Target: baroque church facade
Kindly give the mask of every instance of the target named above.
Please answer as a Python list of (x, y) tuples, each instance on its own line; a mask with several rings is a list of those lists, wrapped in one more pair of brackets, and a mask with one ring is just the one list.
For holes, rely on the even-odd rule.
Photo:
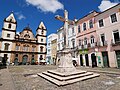
[(36, 31), (36, 35), (35, 36), (29, 26), (25, 27), (19, 34), (15, 33), (17, 32), (16, 30), (17, 26), (17, 22), (14, 16), (13, 11), (8, 17), (4, 19), (4, 21), (2, 31), (2, 35), (0, 39), (0, 57), (3, 57), (5, 61), (9, 64), (13, 63), (16, 64), (25, 64), (23, 65), (27, 64), (36, 63), (38, 64), (42, 61), (40, 60), (45, 60), (46, 58), (46, 34), (47, 30), (43, 22), (41, 22)]

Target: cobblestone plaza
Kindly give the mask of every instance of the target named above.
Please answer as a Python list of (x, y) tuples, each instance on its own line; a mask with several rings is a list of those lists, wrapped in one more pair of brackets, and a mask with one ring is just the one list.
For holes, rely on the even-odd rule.
[(58, 67), (56, 66), (50, 66), (52, 65), (46, 66), (48, 65), (44, 66), (37, 65), (33, 66), (29, 65), (27, 66), (9, 66), (9, 67), (5, 69), (1, 69), (0, 72), (0, 90), (32, 90), (119, 90), (120, 86), (120, 69), (108, 68), (93, 68), (77, 67), (78, 70), (80, 70), (80, 69), (89, 71), (96, 72), (100, 74), (100, 77), (95, 77), (97, 78), (90, 79), (83, 81), (82, 81), (72, 84), (60, 87), (59, 87), (48, 81), (38, 76), (37, 77), (37, 73), (40, 73), (44, 71), (55, 69)]

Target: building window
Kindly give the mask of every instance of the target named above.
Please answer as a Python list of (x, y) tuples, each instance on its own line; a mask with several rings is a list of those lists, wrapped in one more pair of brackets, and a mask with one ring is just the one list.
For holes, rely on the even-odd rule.
[(82, 45), (82, 41), (80, 39), (79, 41), (79, 46), (81, 46)]
[(114, 42), (116, 43), (120, 42), (120, 35), (118, 30), (114, 31), (113, 30)]
[(41, 32), (42, 36), (44, 34), (44, 30), (42, 30)]
[(35, 47), (33, 45), (32, 50), (33, 53), (35, 51)]
[(83, 23), (83, 29), (85, 32), (86, 28), (86, 23)]
[(64, 32), (62, 32), (62, 38), (64, 38)]
[(10, 44), (9, 43), (5, 43), (5, 47), (4, 50), (8, 50)]
[(94, 36), (91, 36), (91, 44), (95, 43), (94, 42)]
[(68, 40), (68, 47), (70, 44), (70, 40)]
[(74, 34), (74, 26), (72, 29), (72, 34)]
[(84, 45), (87, 45), (87, 38), (85, 38), (84, 41)]
[(80, 33), (80, 24), (78, 27), (78, 33)]
[(32, 59), (34, 60), (34, 55), (32, 55)]
[(52, 44), (48, 43), (48, 47), (49, 46)]
[(10, 22), (12, 22), (12, 18), (11, 17)]
[(92, 28), (93, 28), (93, 21), (91, 19), (89, 22), (89, 27)]
[(72, 39), (72, 48), (75, 48), (75, 39)]
[(112, 23), (117, 22), (117, 20), (116, 13), (115, 13), (111, 15), (110, 14), (111, 20)]
[(50, 49), (48, 49), (48, 53), (50, 53)]
[(60, 34), (58, 34), (58, 39), (60, 39)]
[(58, 50), (60, 50), (60, 42), (58, 45)]
[(40, 52), (43, 52), (43, 48), (45, 47), (41, 46), (40, 48)]
[(101, 34), (101, 40), (103, 47), (105, 44), (105, 34)]
[(43, 55), (40, 55), (40, 60), (43, 60)]
[(15, 58), (18, 58), (18, 54), (15, 54)]
[(10, 34), (6, 34), (8, 35), (6, 36), (10, 38)]
[(43, 42), (43, 39), (41, 39), (41, 42)]
[(103, 27), (104, 26), (103, 19), (99, 20), (99, 27)]
[(24, 35), (25, 39), (27, 39), (31, 37), (27, 34)]
[(62, 47), (64, 47), (64, 42), (60, 43), (62, 44)]
[(19, 47), (21, 46), (16, 46), (16, 50), (19, 50)]
[(28, 51), (29, 47), (30, 46), (24, 46), (23, 49), (24, 51)]
[(11, 28), (11, 24), (8, 24), (8, 28), (10, 29)]

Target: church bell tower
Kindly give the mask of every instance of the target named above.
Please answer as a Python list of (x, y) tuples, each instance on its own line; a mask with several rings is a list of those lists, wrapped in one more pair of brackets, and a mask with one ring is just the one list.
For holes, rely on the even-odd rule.
[(46, 44), (47, 46), (46, 41), (46, 39), (47, 35), (46, 37), (47, 30), (43, 22), (41, 22), (36, 31), (36, 36), (38, 44), (39, 42), (38, 49), (39, 54), (38, 57), (38, 64), (41, 60), (45, 60), (46, 56)]
[(2, 40), (1, 45), (2, 43), (1, 47), (1, 51), (4, 51), (4, 53), (1, 53), (1, 56), (5, 58), (6, 58), (6, 62), (10, 63), (11, 59), (10, 61), (11, 53), (8, 52), (12, 51), (13, 45), (14, 45), (13, 42), (15, 38), (17, 24), (17, 20), (16, 22), (13, 12), (11, 12), (11, 13), (8, 17), (4, 19), (2, 31), (2, 37), (1, 35)]

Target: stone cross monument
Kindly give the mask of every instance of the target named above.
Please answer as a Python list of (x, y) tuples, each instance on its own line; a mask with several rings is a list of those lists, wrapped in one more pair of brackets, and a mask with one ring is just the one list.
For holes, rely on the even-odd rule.
[(63, 32), (64, 36), (64, 46), (63, 50), (57, 53), (57, 54), (60, 58), (60, 64), (58, 68), (57, 67), (58, 72), (63, 72), (61, 73), (65, 72), (63, 73), (68, 73), (72, 72), (76, 70), (74, 66), (73, 65), (72, 59), (71, 50), (68, 45), (68, 25), (71, 23), (69, 19), (68, 21), (68, 13), (66, 9), (64, 12), (64, 18), (58, 15), (55, 17), (56, 19), (61, 21), (64, 22), (64, 28)]

